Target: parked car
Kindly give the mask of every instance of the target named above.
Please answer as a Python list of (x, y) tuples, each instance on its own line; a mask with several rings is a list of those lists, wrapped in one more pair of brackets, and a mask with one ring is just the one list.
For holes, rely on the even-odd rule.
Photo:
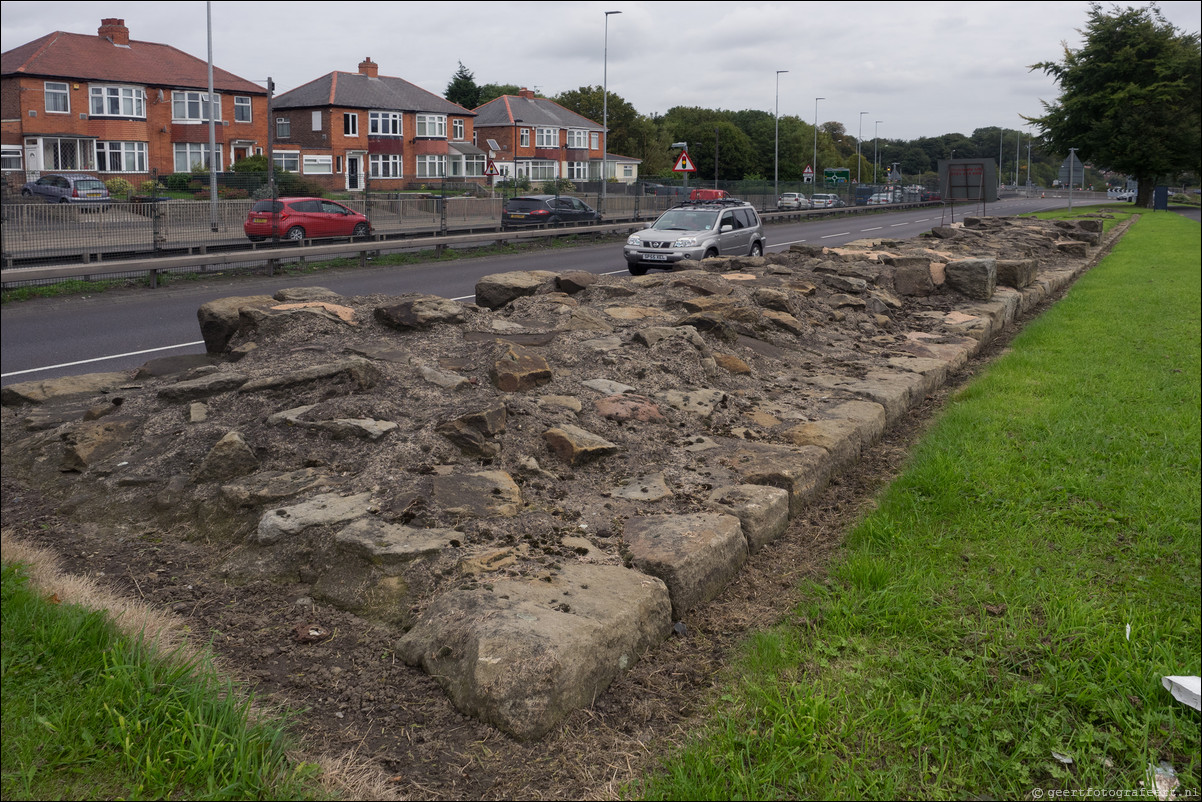
[(258, 200), (251, 208), (243, 225), (245, 235), (254, 243), (276, 236), (298, 242), (308, 239), (340, 237), (363, 237), (371, 234), (372, 228), (367, 217), (339, 203), (321, 198), (301, 197)]
[(816, 193), (812, 195), (812, 202), (813, 208), (834, 208), (846, 206), (845, 202), (840, 199), (838, 195), (834, 194), (826, 194)]
[(765, 244), (762, 222), (751, 204), (737, 199), (727, 199), (692, 201), (682, 203), (664, 212), (651, 227), (630, 236), (623, 250), (631, 275), (643, 275), (651, 268), (672, 270), (681, 260), (698, 260), (719, 255), (758, 256), (763, 255)]
[(1112, 187), (1107, 190), (1107, 196), (1108, 200), (1130, 202), (1134, 202), (1137, 194), (1135, 190), (1125, 189), (1124, 188)]
[(873, 194), (867, 201), (867, 205), (885, 205), (900, 202), (900, 198), (889, 192)]
[(78, 205), (82, 208), (96, 208), (107, 210), (110, 204), (110, 198), (107, 188), (100, 179), (88, 174), (47, 174), (24, 185), (20, 194), (27, 198), (36, 198), (45, 202)]
[(777, 207), (778, 210), (803, 210), (813, 208), (811, 201), (802, 193), (784, 193), (778, 198)]
[(597, 211), (577, 198), (569, 196), (543, 195), (527, 195), (509, 199), (504, 205), (501, 222), (502, 229), (535, 225), (553, 225), (563, 223), (595, 222), (600, 219)]
[(941, 193), (934, 191), (923, 191), (920, 196), (920, 201), (941, 201), (942, 199)]

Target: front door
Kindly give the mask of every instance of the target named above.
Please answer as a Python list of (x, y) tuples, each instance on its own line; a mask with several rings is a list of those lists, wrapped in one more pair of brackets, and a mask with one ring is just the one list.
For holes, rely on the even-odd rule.
[(347, 155), (347, 190), (362, 190), (361, 165), (361, 156), (353, 155)]

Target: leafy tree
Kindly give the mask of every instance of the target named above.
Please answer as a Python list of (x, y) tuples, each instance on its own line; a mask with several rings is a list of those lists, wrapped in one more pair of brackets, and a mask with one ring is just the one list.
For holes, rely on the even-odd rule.
[(1083, 48), (1073, 51), (1065, 45), (1063, 62), (1043, 62), (1031, 66), (1053, 76), (1062, 91), (1057, 103), (1043, 102), (1045, 115), (1028, 119), (1037, 126), (1049, 149), (1064, 155), (1073, 147), (1082, 160), (1132, 176), (1139, 182), (1137, 205), (1148, 206), (1154, 182), (1160, 176), (1198, 170), (1202, 159), (1202, 62), (1198, 33), (1184, 34), (1165, 20), (1157, 7), (1115, 9), (1108, 15), (1096, 2), (1090, 6)]
[(499, 84), (492, 83), (479, 86), (476, 106), (482, 105), (502, 96), (509, 95), (517, 95), (521, 88), (515, 84)]
[(469, 109), (473, 109), (480, 105), (480, 90), (475, 83), (474, 74), (465, 67), (462, 62), (458, 62), (458, 69), (446, 89), (445, 98), (449, 101)]

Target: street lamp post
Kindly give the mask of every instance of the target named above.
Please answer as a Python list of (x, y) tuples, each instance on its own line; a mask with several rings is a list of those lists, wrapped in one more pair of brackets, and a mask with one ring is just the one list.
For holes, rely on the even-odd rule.
[(870, 112), (865, 111), (859, 112), (859, 132), (857, 138), (857, 184), (861, 183), (861, 173), (860, 169), (862, 160), (861, 153), (862, 128), (863, 116)]
[(788, 70), (776, 70), (776, 96), (775, 119), (775, 136), (774, 159), (774, 192), (779, 199), (779, 76), (784, 73), (788, 73)]
[(875, 121), (874, 134), (874, 160), (873, 183), (875, 186), (877, 182), (877, 169), (879, 161), (879, 150), (878, 141), (879, 133), (879, 124), (884, 121)]
[(609, 16), (622, 13), (621, 11), (606, 11), (605, 14), (603, 64), (603, 125), (601, 187), (600, 199), (601, 215), (604, 216), (607, 184), (607, 159), (608, 137), (607, 106), (608, 102), (607, 79), (607, 56), (608, 22)]
[(826, 98), (818, 97), (815, 100), (815, 113), (814, 134), (813, 157), (813, 176), (815, 188), (817, 185), (818, 167), (816, 154), (817, 152), (818, 113), (818, 102)]

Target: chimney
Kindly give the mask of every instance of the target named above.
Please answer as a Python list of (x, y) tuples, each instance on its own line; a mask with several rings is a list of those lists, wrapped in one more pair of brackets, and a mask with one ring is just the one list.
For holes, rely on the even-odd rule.
[(521, 88), (518, 93), (518, 96), (523, 98), (532, 100), (535, 98), (535, 94), (533, 91), (526, 88)]
[(113, 18), (104, 18), (98, 31), (99, 36), (111, 40), (114, 45), (128, 46), (129, 42), (129, 30), (125, 25), (123, 19)]
[(370, 57), (366, 57), (358, 66), (358, 73), (364, 75), (374, 78), (378, 77), (378, 64), (372, 62)]

